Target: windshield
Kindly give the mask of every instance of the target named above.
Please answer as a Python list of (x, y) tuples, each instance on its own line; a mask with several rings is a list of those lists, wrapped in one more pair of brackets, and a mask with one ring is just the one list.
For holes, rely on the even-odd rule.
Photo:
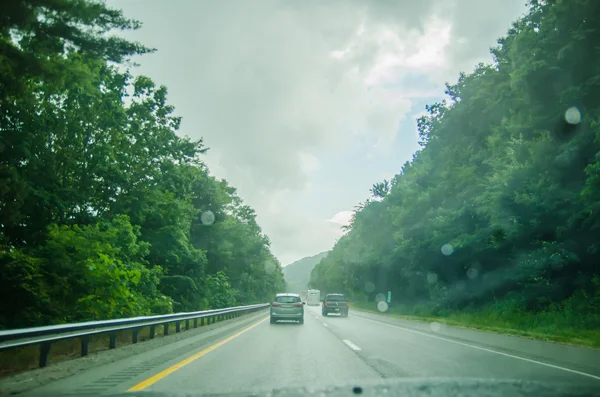
[(323, 397), (315, 388), (399, 381), (448, 382), (448, 393), (466, 382), (538, 382), (556, 392), (555, 383), (600, 387), (600, 0), (3, 0), (0, 7), (0, 395), (100, 395), (131, 391), (178, 393), (247, 393), (297, 386)]

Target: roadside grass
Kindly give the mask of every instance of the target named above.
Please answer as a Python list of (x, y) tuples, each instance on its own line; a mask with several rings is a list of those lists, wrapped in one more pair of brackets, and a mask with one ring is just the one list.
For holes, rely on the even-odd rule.
[(527, 338), (593, 348), (600, 348), (600, 328), (596, 327), (598, 314), (592, 315), (593, 319), (582, 315), (577, 316), (571, 313), (557, 310), (533, 314), (521, 311), (498, 311), (496, 307), (490, 307), (476, 311), (467, 311), (443, 313), (435, 315), (422, 309), (409, 308), (401, 305), (393, 306), (387, 311), (383, 313), (377, 309), (375, 302), (352, 302), (352, 306), (360, 310), (403, 319), (425, 322), (435, 322), (452, 326), (499, 333), (519, 336)]
[[(31, 345), (20, 348), (0, 351), (0, 378), (21, 372), (38, 368), (40, 348), (39, 345)], [(48, 366), (58, 362), (75, 359), (81, 356), (81, 342), (80, 338), (74, 338), (58, 341), (52, 343), (48, 359)], [(92, 354), (100, 351), (109, 350), (109, 334), (95, 335), (90, 338), (88, 350), (88, 354)], [(131, 330), (117, 331), (116, 340), (116, 348), (125, 345), (129, 345), (133, 343)], [(145, 341), (150, 339), (150, 326), (138, 329), (138, 343)], [(155, 339), (164, 336), (164, 326), (155, 326)], [(176, 334), (176, 326), (174, 322), (169, 325), (169, 335)], [(184, 320), (181, 323), (181, 333), (186, 330)], [(190, 330), (193, 329), (193, 321), (190, 321)], [(202, 327), (198, 322), (198, 328)], [(214, 322), (220, 322), (218, 319)]]

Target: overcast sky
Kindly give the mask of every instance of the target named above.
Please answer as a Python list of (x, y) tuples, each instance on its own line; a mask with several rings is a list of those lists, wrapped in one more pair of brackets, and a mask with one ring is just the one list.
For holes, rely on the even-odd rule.
[(460, 71), (470, 72), (478, 62), (490, 62), (489, 49), (526, 10), (524, 0), (259, 0), (107, 0), (108, 4), (143, 23), (141, 29), (127, 36), (159, 51), (135, 60), (142, 65), (134, 73), (149, 75), (156, 83), (168, 86), (169, 101), (183, 119), (181, 133), (194, 138), (202, 137), (209, 148), (205, 161), (213, 174), (230, 181), (244, 201), (256, 210), (259, 223), (272, 242), (272, 250), (283, 265), (332, 248), (355, 205), (368, 197), (372, 184), (395, 175), (417, 149), (416, 119), (426, 105), (442, 99), (445, 82), (455, 83)]

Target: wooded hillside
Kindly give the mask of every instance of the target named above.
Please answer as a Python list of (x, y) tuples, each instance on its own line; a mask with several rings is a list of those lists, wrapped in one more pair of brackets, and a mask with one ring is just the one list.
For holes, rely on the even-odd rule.
[[(421, 148), (392, 180), (374, 184), (371, 197), (357, 208), (350, 230), (336, 245), (332, 251), (312, 272), (310, 286), (326, 291), (344, 291), (356, 299), (374, 301), (377, 294), (392, 291), (392, 304), (409, 314), (448, 316), (453, 313), (472, 312), (510, 320), (512, 327), (524, 327), (545, 322), (554, 328), (600, 329), (600, 124), (600, 31), (596, 22), (600, 12), (600, 2), (593, 0), (551, 1), (531, 0), (528, 14), (515, 23), (492, 51), (494, 62), (488, 65), (479, 64), (472, 73), (463, 73), (455, 84), (446, 86), (447, 100), (427, 106), (427, 115), (418, 120)], [(525, 316), (532, 321), (519, 323)]]

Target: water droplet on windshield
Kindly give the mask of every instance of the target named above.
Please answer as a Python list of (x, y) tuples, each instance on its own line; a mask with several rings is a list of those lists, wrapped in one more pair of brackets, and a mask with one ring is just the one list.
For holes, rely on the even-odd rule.
[(473, 279), (477, 277), (478, 275), (478, 270), (475, 268), (469, 268), (467, 271), (467, 276), (469, 279)]
[(450, 244), (444, 244), (441, 249), (442, 253), (447, 256), (451, 255), (453, 252), (453, 246)]
[(386, 312), (388, 309), (388, 304), (384, 301), (379, 301), (377, 305), (377, 309), (381, 312)]
[(441, 328), (441, 324), (437, 322), (432, 322), (430, 325), (431, 330), (435, 332), (439, 332)]
[(575, 125), (580, 123), (582, 118), (581, 113), (577, 107), (571, 107), (565, 111), (565, 121), (570, 124)]
[(372, 293), (375, 289), (375, 285), (371, 282), (367, 282), (365, 285), (365, 292), (368, 293)]
[(211, 225), (213, 224), (215, 220), (215, 216), (213, 212), (209, 210), (202, 213), (200, 218), (203, 225)]
[(427, 276), (427, 280), (429, 284), (433, 284), (437, 283), (438, 275), (434, 273), (428, 273)]

